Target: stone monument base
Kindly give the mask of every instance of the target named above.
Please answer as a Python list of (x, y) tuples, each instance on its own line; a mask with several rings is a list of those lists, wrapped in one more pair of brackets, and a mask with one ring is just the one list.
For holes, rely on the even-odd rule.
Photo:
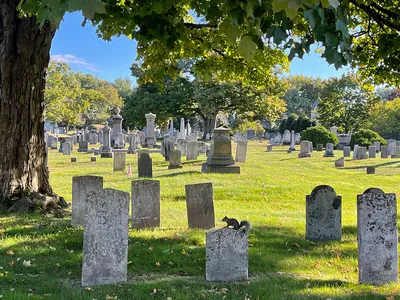
[(204, 173), (225, 173), (236, 174), (240, 174), (240, 166), (234, 165), (216, 165), (205, 163), (201, 165), (203, 166), (202, 167), (201, 172)]
[(311, 154), (309, 153), (299, 153), (298, 156), (298, 158), (304, 158), (311, 157)]
[(178, 169), (183, 168), (183, 165), (181, 164), (179, 165), (170, 165), (169, 164), (168, 169)]

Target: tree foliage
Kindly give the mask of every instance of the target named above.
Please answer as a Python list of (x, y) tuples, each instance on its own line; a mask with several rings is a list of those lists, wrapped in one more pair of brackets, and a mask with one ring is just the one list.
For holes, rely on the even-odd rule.
[(366, 126), (370, 110), (379, 100), (377, 96), (373, 92), (373, 86), (362, 81), (353, 74), (346, 74), (339, 78), (332, 78), (326, 81), (320, 97), (320, 100), (318, 106), (318, 119), (322, 126), (328, 127), (337, 126), (341, 132), (349, 132), (356, 131), (361, 128)]
[(318, 144), (326, 145), (328, 143), (333, 143), (335, 147), (339, 142), (338, 137), (332, 132), (331, 132), (324, 127), (322, 126), (314, 126), (316, 127), (311, 127), (303, 131), (301, 135), (301, 140), (305, 140), (310, 141), (313, 143), (314, 147)]
[(386, 140), (381, 137), (377, 132), (367, 129), (361, 129), (355, 133), (351, 136), (350, 145), (352, 147), (357, 144), (357, 145), (361, 146), (366, 147), (370, 146), (374, 144), (374, 142), (380, 142), (382, 146), (387, 144)]
[(391, 101), (387, 101), (378, 103), (374, 107), (370, 112), (369, 117), (370, 129), (377, 132), (382, 136), (387, 139), (393, 139), (400, 140), (400, 97)]

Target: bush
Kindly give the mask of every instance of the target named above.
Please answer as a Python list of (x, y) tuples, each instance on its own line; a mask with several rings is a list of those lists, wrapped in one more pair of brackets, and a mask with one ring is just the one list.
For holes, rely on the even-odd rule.
[(301, 140), (305, 140), (310, 141), (312, 142), (314, 147), (318, 144), (326, 145), (328, 143), (333, 143), (335, 147), (339, 142), (338, 137), (332, 132), (331, 132), (324, 127), (322, 126), (317, 126), (313, 127), (310, 127), (302, 132), (301, 135)]
[(387, 143), (385, 139), (380, 136), (377, 132), (367, 129), (360, 129), (359, 131), (353, 134), (351, 138), (350, 145), (352, 147), (357, 144), (357, 145), (361, 146), (366, 147), (370, 146), (374, 144), (374, 142), (380, 142), (382, 146), (383, 145), (387, 145)]

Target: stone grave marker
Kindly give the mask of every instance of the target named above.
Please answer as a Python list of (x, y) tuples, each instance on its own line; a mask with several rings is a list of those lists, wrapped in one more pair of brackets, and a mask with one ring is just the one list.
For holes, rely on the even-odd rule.
[(152, 177), (152, 160), (149, 154), (149, 153), (144, 152), (139, 154), (138, 155), (138, 177)]
[(343, 149), (343, 156), (346, 157), (350, 157), (351, 154), (351, 150), (350, 146), (344, 146)]
[(70, 142), (64, 142), (62, 145), (62, 149), (63, 155), (70, 155), (71, 153), (71, 146)]
[(97, 157), (95, 156), (91, 156), (91, 162), (96, 162), (97, 161)]
[(237, 140), (236, 156), (235, 158), (236, 162), (245, 163), (246, 159), (247, 151), (247, 147), (248, 143), (247, 141), (239, 140), (238, 142)]
[(363, 194), (370, 193), (380, 194), (384, 194), (384, 191), (378, 188), (369, 188), (363, 192)]
[(366, 153), (366, 147), (363, 147), (359, 146), (357, 152), (357, 159), (359, 160), (363, 159), (367, 159), (368, 157), (368, 155)]
[(188, 161), (193, 160), (197, 160), (198, 156), (198, 145), (197, 141), (191, 142), (190, 141), (187, 143), (187, 147), (186, 160)]
[(184, 139), (178, 139), (177, 142), (177, 150), (180, 150), (182, 156), (186, 156), (187, 150), (187, 141)]
[(122, 152), (115, 152), (114, 155), (113, 167), (113, 171), (123, 171), (125, 170), (126, 162), (126, 153)]
[(77, 158), (75, 157), (71, 157), (71, 163), (77, 162)]
[(101, 189), (89, 194), (86, 199), (85, 221), (83, 245), (82, 278), (82, 286), (91, 286), (107, 284), (116, 284), (127, 280), (128, 248), (128, 230), (129, 208), (129, 193), (124, 192), (112, 189)]
[(267, 145), (266, 153), (267, 152), (272, 152), (273, 149), (273, 145)]
[(369, 174), (375, 174), (375, 170), (376, 170), (375, 166), (367, 166), (366, 173)]
[(298, 155), (299, 158), (311, 157), (310, 151), (310, 147), (309, 143), (311, 142), (305, 140), (300, 142), (300, 153)]
[(342, 157), (337, 160), (335, 160), (335, 166), (336, 168), (343, 167), (344, 167), (344, 157)]
[(374, 142), (374, 145), (377, 153), (379, 153), (381, 150), (381, 143), (379, 142)]
[(327, 143), (326, 145), (326, 149), (324, 155), (324, 157), (334, 157), (334, 147), (333, 143)]
[(317, 144), (316, 146), (316, 150), (319, 152), (323, 151), (323, 144)]
[(381, 158), (388, 158), (388, 146), (382, 145), (381, 148)]
[(84, 219), (86, 199), (86, 194), (103, 189), (103, 177), (97, 176), (74, 176), (72, 179), (72, 214), (71, 225), (74, 227), (84, 226)]
[(391, 158), (400, 158), (400, 146), (396, 146), (392, 147), (394, 148), (393, 153), (395, 153), (391, 155)]
[(137, 228), (160, 227), (160, 182), (156, 180), (134, 180), (131, 185), (132, 191), (132, 228)]
[(212, 183), (210, 182), (208, 183), (204, 183), (187, 185), (185, 186), (186, 196), (186, 202), (188, 222), (189, 228), (200, 228), (207, 229), (215, 227), (214, 211), (213, 196), (213, 192)]
[(306, 240), (318, 241), (341, 240), (342, 227), (341, 216), (341, 196), (337, 196), (335, 191), (332, 187), (325, 185), (321, 185), (314, 188), (311, 194), (306, 196)]
[(357, 159), (359, 145), (354, 145), (353, 154), (352, 160), (353, 158), (353, 160), (357, 160), (358, 158)]
[(237, 230), (230, 228), (220, 228), (222, 229), (213, 230), (206, 233), (206, 281), (231, 281), (248, 280), (248, 233), (241, 230)]
[(173, 169), (182, 168), (183, 166), (181, 162), (181, 152), (178, 150), (172, 150), (170, 154), (170, 163), (168, 167), (168, 169)]
[(78, 152), (88, 152), (88, 142), (86, 141), (80, 141), (79, 144)]
[(369, 192), (357, 196), (357, 222), (358, 258), (359, 280), (360, 284), (367, 284), (380, 285), (392, 282), (398, 282), (398, 240), (396, 194), (374, 193)]
[(374, 146), (369, 146), (368, 148), (369, 158), (376, 158), (376, 147)]

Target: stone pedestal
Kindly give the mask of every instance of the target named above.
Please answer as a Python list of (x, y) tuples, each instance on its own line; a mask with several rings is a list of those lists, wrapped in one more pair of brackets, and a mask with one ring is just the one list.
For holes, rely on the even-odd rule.
[(154, 145), (156, 145), (155, 132), (154, 133), (155, 127), (155, 122), (156, 114), (149, 113), (145, 115), (145, 116), (147, 124), (146, 125), (146, 131), (145, 144), (144, 146), (148, 148), (153, 148)]
[(125, 145), (124, 144), (124, 137), (122, 131), (122, 123), (123, 119), (121, 115), (120, 114), (120, 110), (118, 107), (114, 110), (115, 114), (112, 118), (113, 126), (111, 132), (111, 138), (110, 142), (113, 149), (123, 149)]
[(206, 281), (231, 281), (248, 280), (248, 233), (245, 233), (241, 230), (237, 230), (229, 228), (223, 228), (211, 231), (206, 233)]
[(101, 157), (104, 158), (111, 158), (113, 157), (113, 153), (111, 147), (111, 135), (110, 137), (111, 128), (109, 127), (107, 121), (103, 130), (103, 144), (101, 152)]
[(213, 138), (210, 153), (207, 159), (207, 162), (202, 165), (202, 173), (233, 173), (240, 174), (240, 167), (236, 165), (234, 160), (232, 156), (231, 141), (229, 135), (229, 129), (222, 127), (220, 127), (213, 130)]

